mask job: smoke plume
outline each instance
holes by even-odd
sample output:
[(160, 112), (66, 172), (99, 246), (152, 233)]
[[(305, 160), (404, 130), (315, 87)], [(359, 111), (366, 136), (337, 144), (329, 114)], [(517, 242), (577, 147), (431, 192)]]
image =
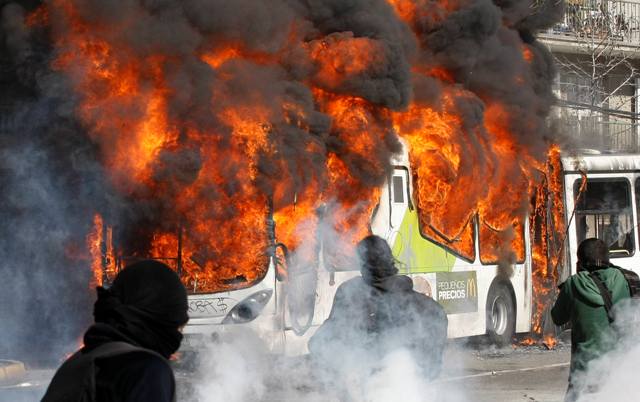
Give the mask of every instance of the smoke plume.
[(601, 402), (613, 400), (624, 402), (629, 402), (637, 400), (637, 394), (630, 385), (634, 380), (635, 365), (640, 355), (640, 348), (637, 343), (638, 335), (640, 335), (640, 307), (635, 299), (626, 299), (614, 306), (616, 320), (613, 325), (613, 329), (610, 334), (610, 341), (607, 346), (609, 351), (600, 358), (589, 363), (586, 372), (576, 378), (576, 389), (583, 390), (577, 402)]
[[(491, 228), (507, 232), (525, 213), (534, 168), (544, 161), (551, 138), (544, 122), (553, 100), (549, 86), (554, 73), (549, 53), (535, 39), (536, 32), (552, 23), (561, 14), (562, 2), (507, 1), (303, 0), (199, 0), (171, 1), (36, 0), (1, 3), (0, 53), (3, 72), (2, 121), (0, 147), (1, 228), (0, 271), (6, 279), (0, 289), (1, 352), (57, 358), (87, 321), (91, 258), (85, 247), (96, 213), (112, 228), (119, 256), (175, 256), (179, 232), (184, 233), (185, 283), (210, 291), (232, 288), (236, 281), (256, 281), (269, 262), (270, 218), (275, 217), (277, 239), (291, 247), (314, 240), (314, 225), (329, 222), (341, 233), (351, 233), (351, 244), (365, 233), (379, 189), (392, 170), (391, 157), (402, 150), (400, 138), (412, 147), (412, 168), (421, 175), (416, 201), (426, 234), (433, 227), (450, 239), (469, 229), (469, 218), (476, 211)], [(46, 338), (59, 340), (59, 345), (39, 350), (31, 348), (43, 328), (51, 328)], [(294, 228), (302, 221), (313, 227), (302, 234)], [(504, 200), (505, 188), (512, 188), (513, 200)]]

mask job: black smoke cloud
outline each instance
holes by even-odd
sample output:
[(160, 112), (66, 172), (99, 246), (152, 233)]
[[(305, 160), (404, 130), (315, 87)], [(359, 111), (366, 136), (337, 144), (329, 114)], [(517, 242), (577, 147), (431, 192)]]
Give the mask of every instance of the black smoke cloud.
[(22, 4), (3, 4), (1, 11), (0, 51), (2, 124), (0, 128), (0, 215), (0, 277), (0, 320), (2, 327), (0, 338), (0, 355), (4, 358), (27, 357), (32, 360), (48, 361), (62, 357), (77, 341), (81, 327), (89, 318), (87, 306), (90, 301), (88, 286), (90, 274), (86, 264), (69, 257), (76, 251), (72, 245), (84, 243), (83, 232), (87, 232), (92, 219), (90, 206), (101, 202), (103, 198), (97, 191), (106, 186), (96, 155), (96, 146), (90, 142), (73, 117), (69, 98), (70, 92), (63, 79), (50, 72), (48, 65), (51, 48), (43, 32), (30, 32), (23, 23), (25, 13), (38, 5), (34, 2)]
[[(403, 111), (413, 100), (440, 109), (444, 84), (440, 80), (411, 72), (415, 63), (443, 67), (452, 72), (456, 85), (476, 95), (455, 100), (467, 129), (466, 146), (475, 150), (469, 161), (479, 162), (478, 155), (485, 155), (488, 134), (481, 129), (483, 105), (495, 97), (512, 106), (512, 125), (525, 146), (543, 150), (547, 140), (543, 121), (553, 100), (549, 86), (554, 72), (547, 51), (532, 38), (536, 31), (552, 23), (561, 11), (549, 1), (535, 14), (529, 13), (531, 0), (493, 1), (486, 0), (462, 1), (446, 9), (440, 2), (416, 2), (425, 10), (407, 25), (385, 0), (241, 0), (235, 1), (217, 0), (69, 0), (90, 28), (89, 36), (115, 44), (109, 59), (124, 64), (161, 54), (165, 61), (160, 66), (168, 92), (167, 112), (171, 121), (181, 122), (179, 142), (163, 149), (154, 162), (152, 178), (161, 192), (141, 185), (122, 193), (112, 182), (119, 181), (104, 170), (103, 159), (119, 136), (127, 135), (126, 130), (98, 128), (97, 121), (134, 120), (143, 114), (144, 106), (134, 96), (125, 107), (100, 96), (100, 88), (91, 87), (92, 93), (77, 91), (91, 66), (80, 59), (64, 72), (50, 68), (59, 51), (80, 51), (53, 45), (71, 29), (58, 1), (3, 1), (0, 40), (3, 126), (0, 141), (0, 216), (2, 220), (0, 256), (0, 322), (4, 323), (0, 341), (0, 355), (58, 359), (89, 320), (90, 293), (88, 262), (77, 257), (96, 210), (115, 226), (116, 234), (131, 251), (144, 250), (154, 228), (168, 229), (184, 218), (176, 215), (174, 200), (197, 181), (206, 159), (203, 138), (190, 132), (214, 133), (221, 148), (235, 146), (232, 130), (219, 113), (229, 107), (265, 108), (269, 121), (264, 126), (271, 150), (257, 154), (255, 186), (261, 193), (278, 198), (275, 205), (288, 203), (312, 181), (327, 185), (326, 156), (331, 151), (344, 161), (355, 181), (366, 187), (381, 185), (390, 170), (389, 158), (400, 146), (381, 109)], [(344, 75), (338, 84), (322, 79), (318, 63), (308, 56), (310, 48), (350, 39), (367, 39), (377, 51), (377, 62), (354, 75)], [(310, 85), (335, 94), (351, 94), (373, 105), (365, 111), (374, 124), (360, 124), (361, 132), (371, 133), (369, 155), (352, 154), (353, 133), (341, 132), (316, 102)], [(217, 162), (225, 182), (199, 186), (199, 196), (217, 207), (208, 213), (218, 222), (236, 218), (241, 212), (230, 205), (216, 205), (217, 200), (234, 198), (243, 186), (239, 177), (246, 164), (221, 158)], [(243, 51), (271, 59), (269, 64), (241, 58), (211, 69), (199, 56), (229, 43), (240, 44)], [(26, 26), (24, 17), (43, 5), (49, 10), (45, 25)], [(80, 118), (77, 107), (88, 95), (98, 95), (97, 107)], [(522, 46), (527, 46), (535, 54), (531, 66), (522, 62)], [(142, 72), (141, 92), (154, 88), (153, 77)], [(521, 91), (513, 91), (513, 81), (521, 75), (528, 84)], [(283, 177), (289, 179), (286, 189), (278, 189)]]
[[(454, 2), (455, 10), (437, 18), (416, 21), (414, 25), (421, 44), (421, 58), (428, 63), (446, 68), (454, 74), (455, 81), (478, 96), (485, 103), (490, 103), (494, 100), (508, 106), (509, 126), (519, 142), (535, 155), (545, 152), (548, 135), (547, 125), (545, 120), (554, 101), (551, 86), (555, 71), (549, 52), (534, 37), (535, 33), (550, 26), (561, 17), (564, 9), (564, 1), (553, 1), (533, 2), (525, 0), (512, 0), (504, 1), (479, 0)], [(534, 54), (529, 63), (524, 60), (522, 55), (525, 48)]]

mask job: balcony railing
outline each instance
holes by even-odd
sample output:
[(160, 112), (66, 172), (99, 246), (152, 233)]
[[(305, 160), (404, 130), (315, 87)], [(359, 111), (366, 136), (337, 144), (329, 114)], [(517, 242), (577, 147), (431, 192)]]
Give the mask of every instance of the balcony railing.
[(566, 10), (563, 20), (541, 35), (548, 36), (562, 37), (582, 42), (588, 42), (592, 40), (596, 43), (602, 42), (603, 39), (615, 41), (622, 45), (640, 46), (640, 3), (625, 1), (597, 0), (581, 0), (577, 1), (567, 1)]
[(588, 148), (609, 151), (635, 153), (640, 152), (639, 132), (640, 126), (635, 122), (605, 121), (601, 121), (593, 118), (583, 119), (565, 117), (559, 121), (560, 128), (564, 134), (572, 138), (575, 144), (579, 148)]

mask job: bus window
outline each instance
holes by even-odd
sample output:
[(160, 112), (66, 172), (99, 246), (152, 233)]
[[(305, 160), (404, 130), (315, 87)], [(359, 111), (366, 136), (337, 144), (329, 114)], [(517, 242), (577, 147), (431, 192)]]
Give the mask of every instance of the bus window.
[(511, 262), (523, 263), (525, 259), (524, 226), (519, 221), (513, 224), (499, 230), (491, 226), (482, 219), (480, 219), (479, 232), (480, 262), (484, 265), (495, 265), (502, 259)]
[(627, 257), (634, 254), (634, 226), (631, 199), (630, 184), (628, 180), (622, 179), (588, 179), (586, 189), (580, 195), (580, 188), (581, 180), (577, 180), (574, 184), (574, 198), (576, 202), (576, 227), (578, 244), (585, 239), (595, 237), (603, 240), (608, 244), (611, 257)]
[(397, 168), (391, 178), (389, 185), (390, 217), (390, 226), (393, 228), (399, 228), (403, 221), (408, 208), (408, 201), (409, 197), (408, 190), (408, 183), (409, 179), (407, 170)]
[(457, 234), (450, 235), (439, 230), (436, 226), (424, 223), (428, 220), (428, 215), (424, 214), (422, 210), (418, 208), (418, 215), (421, 235), (434, 242), (442, 246), (447, 250), (468, 261), (473, 262), (475, 258), (475, 218), (470, 218)]
[[(430, 198), (433, 194), (434, 189), (428, 188), (421, 188), (419, 179), (413, 180), (413, 199), (418, 217), (418, 222), (421, 236), (441, 246), (449, 252), (469, 262), (474, 262), (475, 258), (475, 226), (476, 217), (472, 210), (466, 210), (467, 214), (447, 214), (445, 209), (445, 214), (435, 215), (436, 219), (432, 219), (430, 207), (433, 204)], [(408, 204), (406, 208), (411, 208)], [(395, 227), (393, 223), (391, 227)]]

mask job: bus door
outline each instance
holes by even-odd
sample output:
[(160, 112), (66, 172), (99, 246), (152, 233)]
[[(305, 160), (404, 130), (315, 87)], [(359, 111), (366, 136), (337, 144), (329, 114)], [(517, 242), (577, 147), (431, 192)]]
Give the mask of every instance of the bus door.
[(571, 226), (575, 227), (575, 242), (572, 246), (572, 259), (574, 268), (576, 259), (575, 252), (579, 243), (588, 238), (599, 238), (609, 246), (611, 263), (629, 269), (640, 270), (640, 255), (638, 251), (637, 239), (638, 235), (637, 212), (634, 207), (633, 196), (637, 189), (629, 178), (623, 176), (613, 177), (598, 177), (594, 175), (587, 178), (586, 188), (581, 191), (582, 180), (575, 180), (572, 191), (575, 205), (575, 223)]
[(389, 231), (387, 238), (389, 244), (394, 244), (397, 235), (406, 213), (409, 207), (409, 199), (410, 195), (409, 190), (409, 173), (407, 168), (396, 168), (388, 184), (389, 188), (388, 188), (390, 212), (389, 221)]

